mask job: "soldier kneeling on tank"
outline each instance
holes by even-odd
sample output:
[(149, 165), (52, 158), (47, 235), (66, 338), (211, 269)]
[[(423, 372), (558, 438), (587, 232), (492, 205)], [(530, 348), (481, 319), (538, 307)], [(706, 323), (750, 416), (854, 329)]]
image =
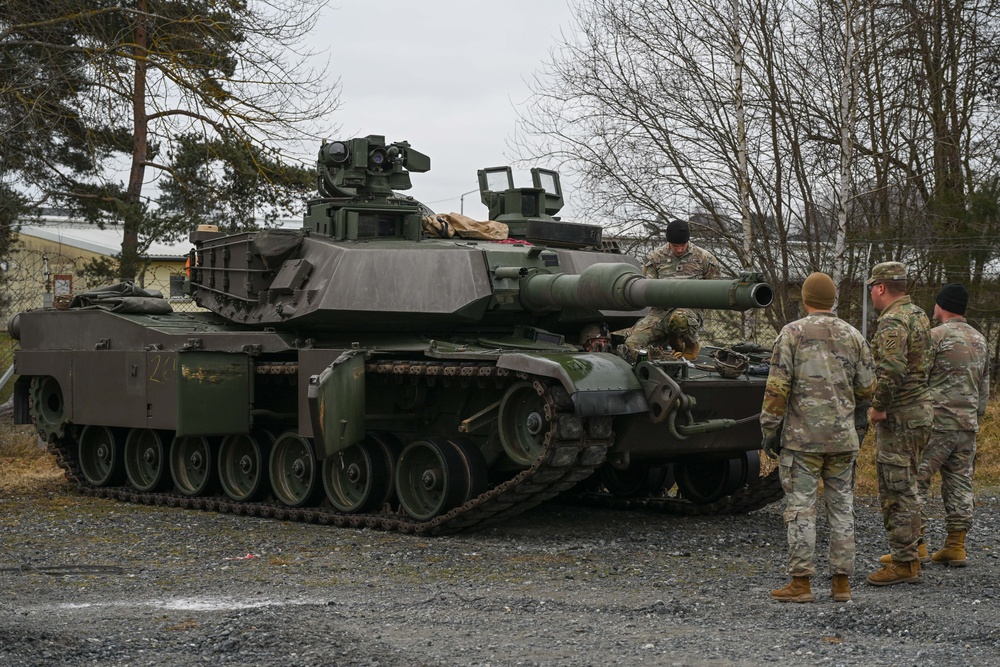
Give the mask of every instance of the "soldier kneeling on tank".
[[(620, 353), (627, 361), (636, 362), (640, 350), (645, 350), (650, 359), (675, 358), (696, 359), (700, 350), (698, 335), (703, 325), (704, 316), (702, 310), (685, 308), (654, 308), (628, 332)], [(688, 222), (683, 220), (672, 220), (666, 228), (667, 243), (649, 254), (643, 266), (642, 272), (645, 277), (666, 279), (709, 280), (722, 278), (719, 262), (712, 253), (690, 243), (690, 227)]]

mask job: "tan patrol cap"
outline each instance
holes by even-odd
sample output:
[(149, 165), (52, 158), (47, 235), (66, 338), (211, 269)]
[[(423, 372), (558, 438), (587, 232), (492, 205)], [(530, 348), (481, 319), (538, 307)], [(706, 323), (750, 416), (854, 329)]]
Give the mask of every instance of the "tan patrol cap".
[(894, 261), (884, 262), (878, 264), (873, 267), (870, 278), (866, 281), (866, 285), (870, 286), (879, 281), (907, 280), (907, 271), (904, 263)]

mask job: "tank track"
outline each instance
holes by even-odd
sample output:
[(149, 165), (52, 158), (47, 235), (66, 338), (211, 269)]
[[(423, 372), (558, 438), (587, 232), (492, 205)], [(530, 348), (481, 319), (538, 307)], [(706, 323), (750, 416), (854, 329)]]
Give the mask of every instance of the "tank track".
[(573, 495), (573, 501), (600, 508), (689, 516), (699, 516), (747, 513), (764, 507), (780, 500), (785, 496), (779, 477), (779, 472), (776, 467), (774, 470), (749, 482), (736, 491), (713, 502), (699, 505), (681, 498), (668, 496), (640, 498), (621, 498), (608, 493), (589, 492)]
[[(572, 404), (560, 385), (552, 387), (536, 379), (533, 385), (544, 400), (546, 413), (552, 416), (542, 452), (531, 466), (462, 505), (427, 521), (416, 521), (400, 513), (345, 514), (327, 506), (292, 508), (272, 502), (236, 502), (225, 496), (195, 497), (168, 493), (140, 492), (130, 487), (91, 487), (82, 476), (73, 439), (66, 437), (50, 437), (49, 449), (65, 472), (68, 480), (81, 494), (139, 504), (163, 506), (343, 527), (370, 528), (404, 533), (437, 535), (473, 530), (516, 515), (564, 492), (592, 474), (604, 461), (615, 436), (600, 423), (579, 419), (572, 414)], [(368, 372), (397, 379), (426, 377), (425, 382), (432, 384), (440, 378), (456, 378), (460, 381), (519, 380), (532, 379), (524, 373), (513, 373), (484, 362), (381, 361), (367, 364)]]

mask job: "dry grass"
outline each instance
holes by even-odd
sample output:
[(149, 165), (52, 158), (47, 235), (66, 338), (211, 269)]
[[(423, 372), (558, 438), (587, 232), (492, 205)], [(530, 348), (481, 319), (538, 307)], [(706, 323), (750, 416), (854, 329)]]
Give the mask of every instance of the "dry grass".
[[(4, 373), (13, 360), (14, 352), (16, 348), (16, 342), (10, 338), (6, 331), (0, 332), (0, 376)], [(4, 403), (12, 394), (14, 382), (12, 378), (4, 387), (0, 388), (0, 404)]]
[(0, 422), (0, 492), (15, 493), (30, 491), (51, 491), (63, 489), (67, 485), (63, 472), (56, 463), (55, 457), (38, 445), (34, 430), (28, 426), (13, 426), (6, 422)]
[[(974, 485), (977, 492), (986, 489), (992, 489), (1000, 486), (1000, 397), (990, 401), (977, 438), (977, 449)], [(878, 496), (878, 491), (875, 458), (874, 433), (870, 430), (858, 456), (856, 494), (860, 496)], [(932, 482), (932, 494), (939, 490), (939, 477)]]

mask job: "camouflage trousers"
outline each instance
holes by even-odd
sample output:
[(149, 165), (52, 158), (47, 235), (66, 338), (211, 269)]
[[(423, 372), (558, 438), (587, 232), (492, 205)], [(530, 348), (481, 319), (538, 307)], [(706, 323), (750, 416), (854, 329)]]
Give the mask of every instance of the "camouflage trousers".
[(685, 308), (665, 309), (653, 307), (652, 311), (633, 326), (625, 342), (626, 347), (633, 352), (642, 349), (648, 350), (651, 358), (661, 358), (666, 356), (663, 351), (668, 345), (678, 351), (694, 348), (702, 323), (702, 316), (699, 311)]
[(819, 480), (823, 480), (824, 491), (823, 496), (830, 535), (828, 559), (831, 574), (853, 574), (855, 554), (855, 527), (853, 498), (856, 452), (821, 453), (805, 452), (783, 449), (779, 455), (779, 475), (786, 498), (786, 508), (783, 516), (787, 529), (787, 537), (789, 546), (787, 572), (791, 576), (813, 576), (815, 572), (814, 560), (816, 539), (817, 495)]
[(890, 547), (890, 553), (894, 561), (904, 562), (917, 560), (917, 549), (921, 531), (921, 510), (917, 484), (917, 465), (931, 432), (932, 409), (929, 403), (900, 408), (889, 413), (887, 419), (875, 424), (877, 469), (881, 507)]
[[(931, 485), (931, 479), (939, 470), (941, 474), (941, 493), (946, 515), (946, 530), (950, 532), (967, 531), (971, 528), (973, 517), (974, 499), (972, 483), (976, 450), (976, 431), (944, 430), (932, 430), (928, 443), (924, 450), (917, 470), (918, 486), (922, 501), (926, 501), (928, 491)], [(922, 518), (926, 521), (927, 515), (923, 511)]]

